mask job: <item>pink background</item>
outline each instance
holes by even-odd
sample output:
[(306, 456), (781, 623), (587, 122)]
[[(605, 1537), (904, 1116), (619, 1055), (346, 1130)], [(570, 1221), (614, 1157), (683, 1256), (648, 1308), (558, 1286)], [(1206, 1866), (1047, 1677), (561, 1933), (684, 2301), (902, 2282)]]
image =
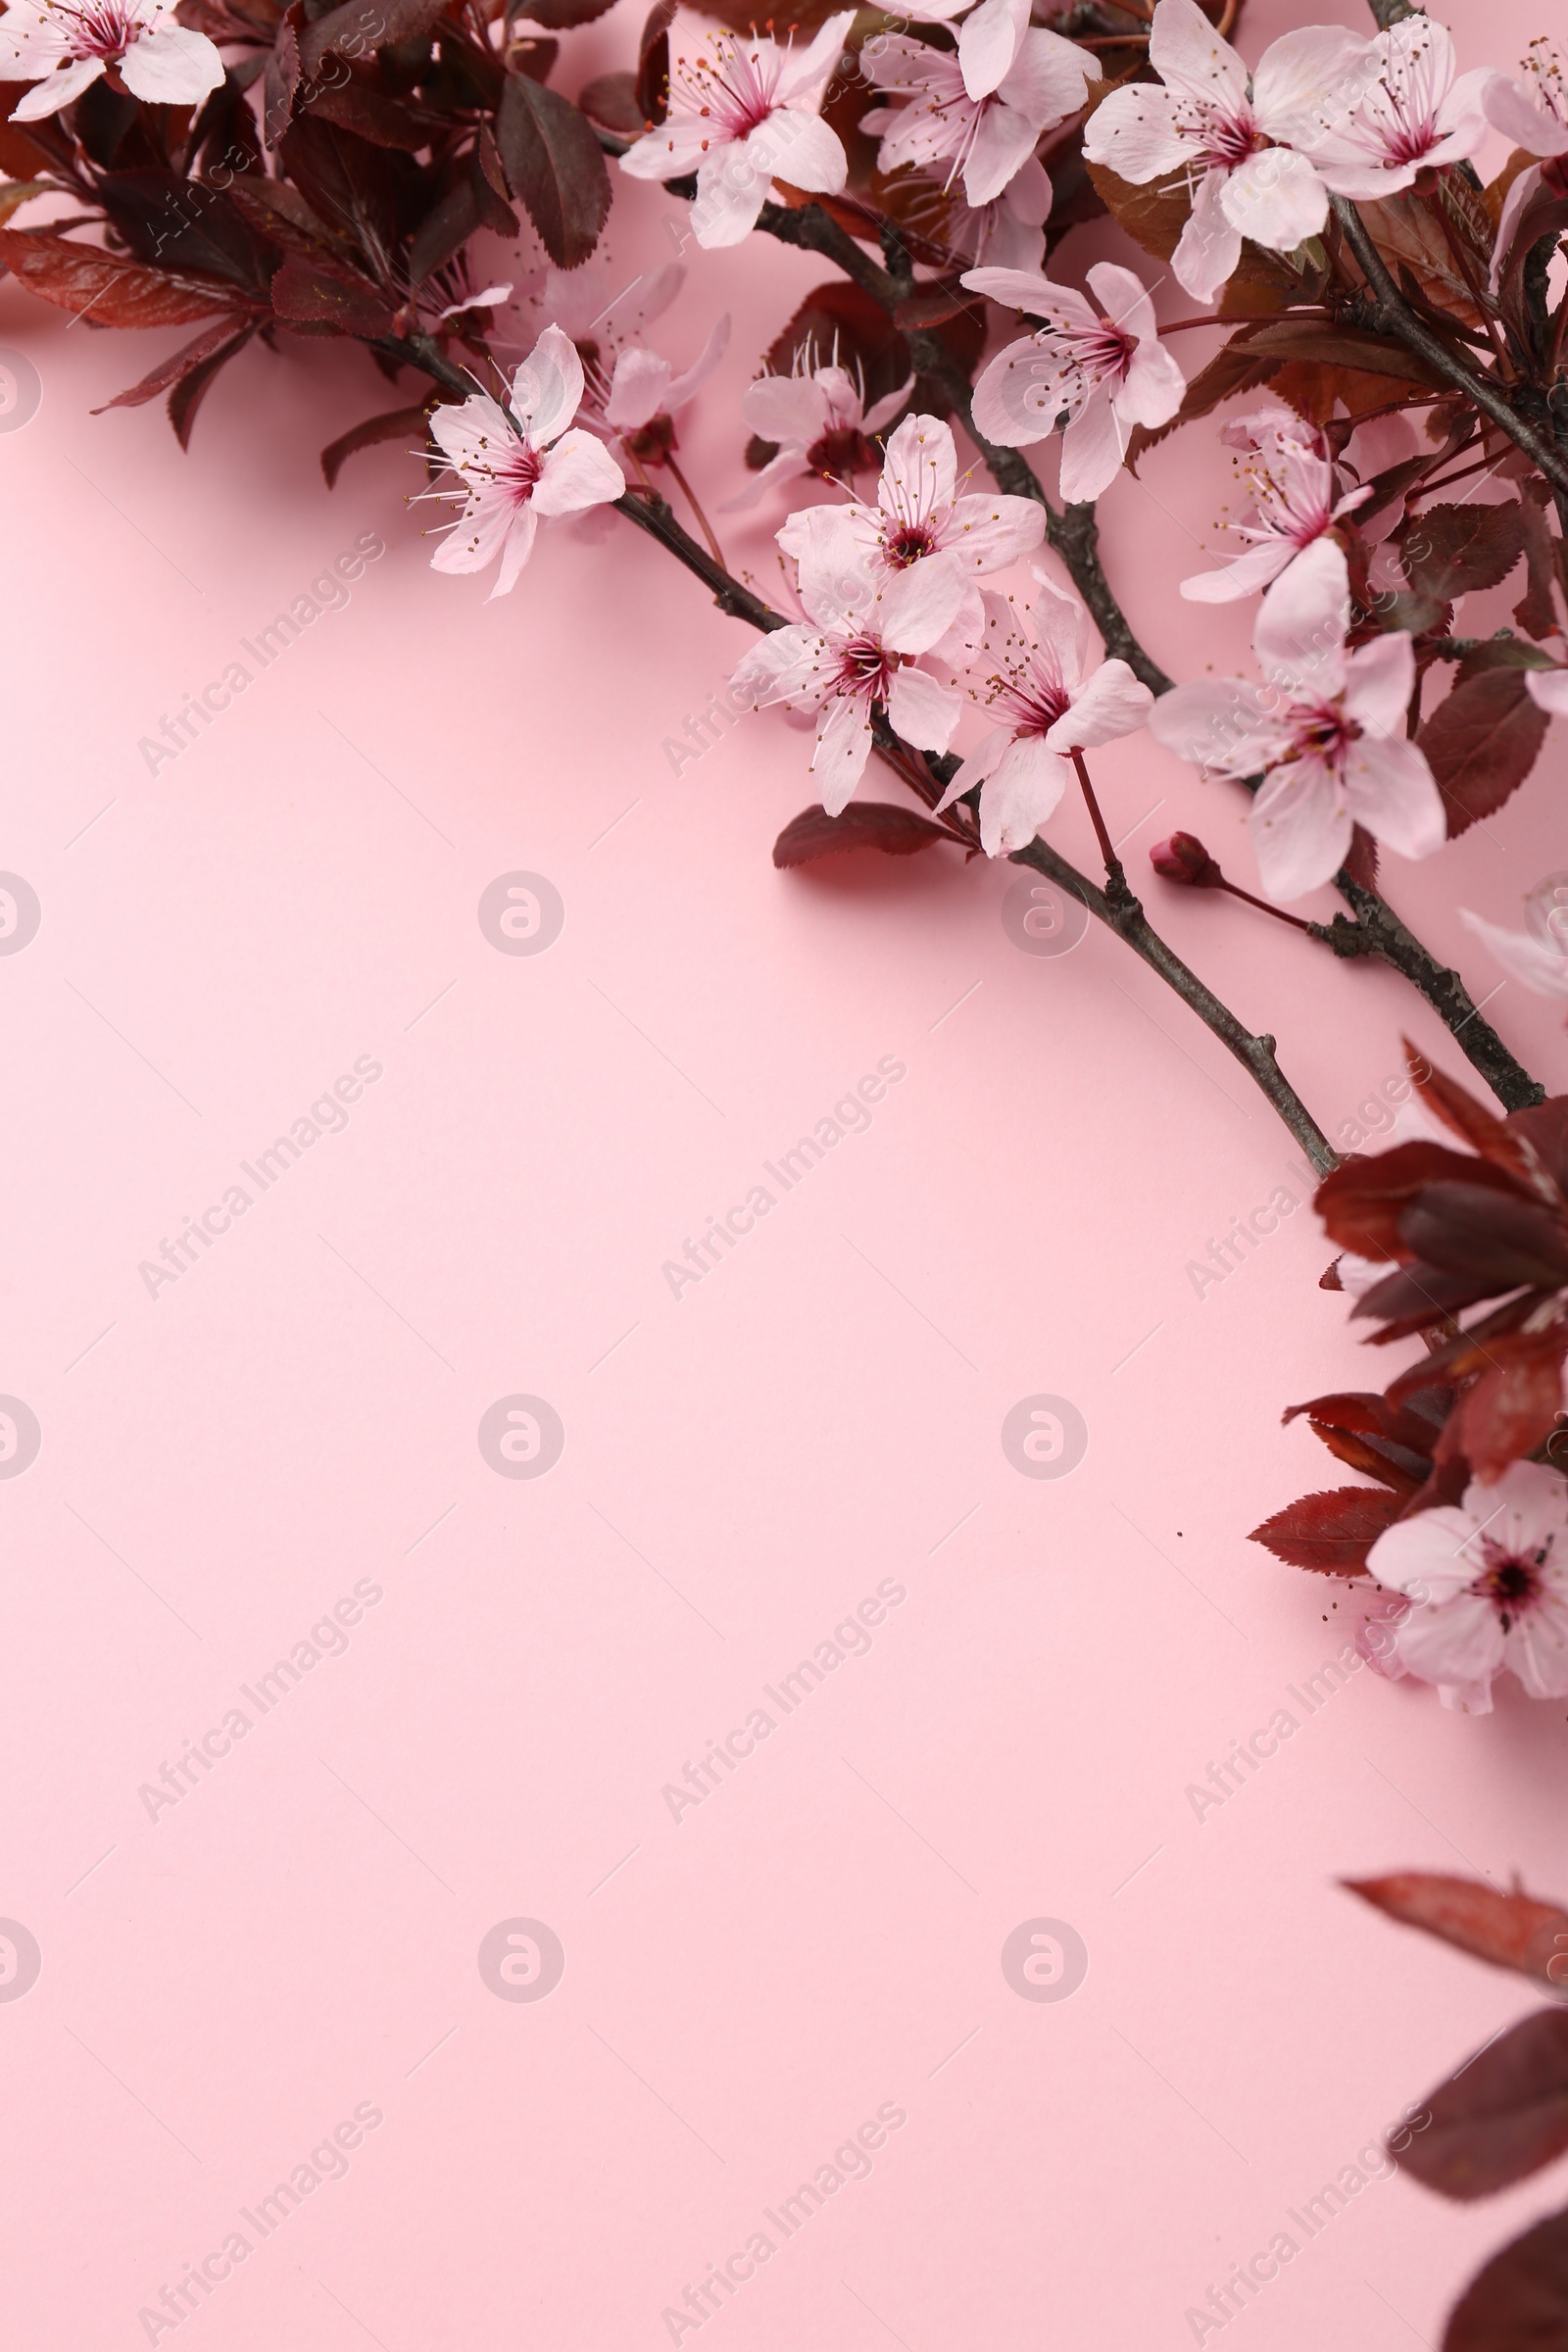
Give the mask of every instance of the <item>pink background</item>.
[[(723, 680), (746, 635), (614, 517), (600, 543), (553, 525), (512, 599), (429, 573), (409, 458), (374, 451), (325, 493), (316, 449), (389, 398), (361, 355), (310, 343), (249, 354), (219, 384), (182, 458), (158, 408), (88, 418), (172, 341), (78, 328), (5, 283), (0, 335), (41, 370), (42, 410), (0, 447), (8, 553), (9, 734), (0, 860), (38, 892), (42, 928), (0, 971), (9, 1125), (1, 1387), (38, 1414), (42, 1452), (0, 1495), (0, 1910), (38, 1939), (39, 1981), (0, 2012), (9, 2342), (130, 2351), (164, 2290), (239, 2228), (251, 2255), (161, 2342), (233, 2352), (667, 2344), (662, 2311), (762, 2228), (777, 2249), (700, 2332), (730, 2349), (1188, 2344), (1187, 2308), (1284, 2229), (1301, 2251), (1232, 2328), (1282, 2352), (1426, 2342), (1478, 2256), (1553, 2198), (1547, 2183), (1468, 2213), (1378, 2180), (1310, 2242), (1288, 2219), (1471, 2047), (1532, 2004), (1525, 1988), (1378, 1922), (1334, 1879), (1410, 1865), (1566, 1891), (1560, 1711), (1507, 1694), (1485, 1722), (1361, 1673), (1310, 1719), (1289, 1696), (1345, 1640), (1338, 1589), (1274, 1564), (1245, 1530), (1334, 1469), (1283, 1405), (1367, 1377), (1305, 1208), (1200, 1299), (1186, 1265), (1294, 1176), (1291, 1141), (1203, 1030), (1102, 935), (1056, 958), (1021, 954), (1000, 914), (1016, 873), (930, 858), (776, 873), (771, 839), (812, 796), (801, 735), (753, 717), (674, 780), (662, 747)], [(1148, 877), (1154, 917), (1280, 1054), (1331, 1134), (1399, 1064), (1400, 1026), (1450, 1069), (1459, 1057), (1403, 984)], [(1251, 607), (1198, 612), (1174, 596), (1227, 490), (1210, 432), (1166, 445), (1102, 505), (1108, 564), (1149, 646), (1175, 674), (1245, 665)], [(778, 249), (706, 258), (654, 338), (681, 366), (728, 306), (732, 353), (681, 431), (700, 480), (719, 498), (741, 482), (738, 395), (796, 294), (829, 273)], [(1425, 870), (1390, 864), (1390, 895), (1486, 995), (1500, 979), (1456, 921), (1459, 902), (1505, 921), (1562, 851), (1559, 730), (1523, 794)], [(150, 779), (136, 745), (364, 532), (388, 551), (185, 755)], [(874, 1115), (678, 1300), (660, 1268), (886, 1055), (907, 1066)], [(1185, 821), (1250, 881), (1242, 806), (1136, 737), (1096, 763), (1136, 873), (1154, 835)], [(349, 1115), (156, 1299), (137, 1269), (363, 1055), (382, 1065)], [(746, 1763), (677, 1823), (661, 1793), (887, 1579), (906, 1597)], [(156, 1821), (139, 1793), (364, 1579), (381, 1592), (349, 1637)], [(1091, 1443), (1070, 1478), (1021, 1478), (1001, 1449), (1003, 1416), (1042, 1391), (1078, 1406)], [(538, 1481), (498, 1478), (475, 1443), (481, 1413), (519, 1391), (561, 1413), (565, 1452)], [(567, 912), (547, 954), (500, 955), (475, 919), (481, 891), (516, 868), (548, 876)], [(1091, 1959), (1070, 2000), (1023, 2000), (1001, 1970), (1004, 1938), (1036, 1917), (1070, 1922)], [(500, 2000), (478, 1973), (480, 1938), (517, 1916), (549, 1923), (566, 1958), (548, 1999)], [(907, 2120), (792, 2239), (761, 2220), (887, 2103)], [(240, 2220), (362, 2104), (384, 2120), (265, 2242)], [(1241, 1792), (1198, 1822), (1187, 1786), (1283, 1705), (1301, 1728)], [(607, 257), (617, 279), (670, 256), (678, 209), (656, 188), (622, 191)], [(1565, 1083), (1556, 1015), (1509, 984), (1490, 1015), (1551, 1085)], [(1536, 24), (1520, 9), (1470, 10), (1466, 62), (1511, 62)], [(769, 589), (781, 496), (726, 541)], [(567, 84), (619, 54), (625, 9), (577, 41)], [(1252, 7), (1248, 54), (1299, 13)], [(1052, 836), (1087, 862), (1088, 826), (1069, 808)], [(1063, 275), (1115, 246), (1099, 230), (1068, 246)], [(1467, 630), (1506, 619), (1507, 594), (1466, 608)]]

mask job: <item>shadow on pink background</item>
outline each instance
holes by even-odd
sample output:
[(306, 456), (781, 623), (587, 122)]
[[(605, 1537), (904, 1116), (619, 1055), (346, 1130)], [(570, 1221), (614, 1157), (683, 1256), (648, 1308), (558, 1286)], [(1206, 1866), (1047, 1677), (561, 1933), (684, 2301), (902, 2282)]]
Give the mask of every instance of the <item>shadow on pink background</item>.
[[(182, 458), (157, 408), (89, 419), (164, 344), (81, 329), (0, 285), (0, 337), (37, 365), (43, 406), (0, 450), (8, 543), (10, 728), (0, 862), (37, 893), (37, 936), (0, 966), (8, 1122), (2, 1389), (37, 1416), (37, 1460), (1, 1491), (0, 1911), (37, 1943), (37, 1981), (0, 2010), (10, 2344), (221, 2352), (649, 2347), (1152, 2351), (1196, 2340), (1188, 2311), (1284, 2234), (1294, 2252), (1214, 2335), (1279, 2352), (1433, 2342), (1458, 2280), (1552, 2194), (1531, 2187), (1472, 2213), (1378, 2175), (1381, 2132), (1528, 2000), (1504, 1980), (1378, 1923), (1333, 1882), (1404, 1865), (1565, 1889), (1561, 1719), (1511, 1694), (1480, 1722), (1333, 1662), (1348, 1640), (1341, 1589), (1279, 1567), (1245, 1533), (1325, 1469), (1285, 1404), (1364, 1378), (1292, 1143), (1211, 1039), (1105, 936), (1035, 954), (1010, 869), (926, 859), (776, 873), (769, 844), (812, 793), (802, 735), (751, 716), (674, 777), (666, 750), (739, 659), (745, 633), (614, 517), (600, 539), (553, 526), (511, 599), (428, 571), (416, 462), (376, 450), (324, 492), (315, 452), (385, 398), (358, 354), (253, 350), (219, 384)], [(1452, 1069), (1453, 1048), (1406, 988), (1147, 876), (1153, 917), (1280, 1054), (1331, 1136), (1399, 1068), (1401, 1028)], [(1228, 478), (1203, 427), (1162, 447), (1102, 504), (1107, 562), (1146, 643), (1177, 674), (1246, 665), (1251, 609), (1183, 606)], [(1563, 855), (1558, 733), (1523, 793), (1426, 869), (1388, 863), (1388, 893), (1483, 996), (1498, 986), (1454, 907), (1504, 919)], [(684, 365), (725, 306), (736, 333), (682, 440), (718, 497), (742, 481), (738, 395), (815, 265), (686, 250), (692, 277), (658, 340)], [(1180, 821), (1250, 881), (1242, 804), (1136, 736), (1097, 762), (1132, 869)], [(137, 745), (343, 556), (377, 548), (346, 590), (184, 753), (150, 776)], [(659, 189), (619, 192), (612, 271), (669, 259), (680, 212)], [(1488, 1015), (1555, 1088), (1564, 1049), (1551, 1009), (1505, 986)], [(1277, 1231), (1218, 1285), (1192, 1278), (1233, 1219), (1286, 1192)], [(1462, 63), (1510, 61), (1537, 27), (1518, 8), (1461, 16)], [(1293, 1733), (1222, 1805), (1190, 1791), (1282, 1710)], [(766, 594), (782, 496), (726, 536)], [(538, 903), (551, 929), (520, 955), (492, 910)], [(664, 1271), (749, 1200), (699, 1281)], [(619, 13), (580, 40), (585, 75), (628, 37)], [(1066, 809), (1052, 837), (1087, 864), (1088, 825)], [(1106, 230), (1068, 245), (1065, 275), (1112, 245)], [(1466, 606), (1468, 630), (1504, 620), (1507, 595)], [(1248, 53), (1291, 20), (1254, 6)]]

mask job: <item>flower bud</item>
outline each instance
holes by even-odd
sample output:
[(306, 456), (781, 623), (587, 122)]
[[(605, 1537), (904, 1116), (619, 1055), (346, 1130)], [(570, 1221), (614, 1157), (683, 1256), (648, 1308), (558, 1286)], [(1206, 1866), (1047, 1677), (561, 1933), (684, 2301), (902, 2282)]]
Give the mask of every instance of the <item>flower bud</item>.
[(1188, 832), (1178, 831), (1167, 839), (1154, 845), (1151, 852), (1151, 860), (1156, 872), (1169, 881), (1197, 888), (1216, 887), (1223, 879), (1221, 868), (1197, 837)]

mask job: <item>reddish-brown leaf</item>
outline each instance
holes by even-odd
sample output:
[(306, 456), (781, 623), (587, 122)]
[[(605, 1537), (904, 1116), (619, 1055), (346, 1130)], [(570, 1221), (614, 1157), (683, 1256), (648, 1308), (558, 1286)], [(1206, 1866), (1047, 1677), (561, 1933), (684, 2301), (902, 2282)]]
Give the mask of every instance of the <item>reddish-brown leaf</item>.
[(342, 4), (308, 24), (299, 41), (300, 64), (306, 80), (314, 80), (326, 58), (335, 55), (351, 59), (369, 58), (377, 48), (409, 40), (427, 32), (443, 14), (445, 0), (344, 0)]
[(1436, 1426), (1408, 1408), (1394, 1404), (1378, 1393), (1336, 1393), (1288, 1408), (1282, 1418), (1286, 1424), (1304, 1413), (1313, 1431), (1340, 1460), (1374, 1477), (1402, 1496), (1414, 1493), (1429, 1475), (1432, 1450), (1437, 1439)]
[(512, 190), (524, 205), (551, 258), (561, 268), (576, 268), (594, 251), (611, 207), (612, 191), (605, 160), (593, 130), (582, 113), (559, 93), (525, 76), (508, 74), (497, 118), (496, 137)]
[(1515, 1333), (1486, 1342), (1487, 1364), (1459, 1406), (1459, 1431), (1465, 1452), (1481, 1479), (1494, 1482), (1510, 1463), (1530, 1455), (1544, 1443), (1556, 1425), (1564, 1403), (1562, 1369), (1568, 1335), (1560, 1330), (1535, 1334)]
[[(1459, 1083), (1427, 1060), (1406, 1036), (1401, 1039), (1413, 1086), (1433, 1114), (1492, 1165), (1504, 1169), (1535, 1191), (1540, 1191), (1538, 1167), (1530, 1152), (1522, 1146), (1519, 1134)], [(1479, 1181), (1472, 1170), (1459, 1181)]]
[(1250, 1539), (1263, 1544), (1288, 1564), (1320, 1573), (1352, 1577), (1365, 1571), (1368, 1549), (1399, 1515), (1403, 1498), (1379, 1487), (1353, 1487), (1310, 1494), (1270, 1517), (1250, 1532)]
[(590, 121), (625, 138), (636, 139), (642, 135), (647, 125), (643, 110), (639, 102), (636, 77), (628, 72), (614, 71), (592, 78), (579, 92), (578, 104)]
[(368, 338), (389, 334), (394, 322), (394, 312), (384, 297), (367, 281), (323, 263), (292, 258), (285, 261), (272, 280), (272, 301), (278, 317), (290, 322), (317, 326)]
[(525, 16), (530, 22), (541, 24), (551, 30), (568, 29), (594, 21), (606, 13), (614, 0), (519, 0), (519, 4), (508, 13)]
[(1396, 2158), (1400, 2165), (1430, 2189), (1460, 2201), (1492, 2194), (1539, 2171), (1568, 2147), (1568, 2009), (1542, 2009), (1525, 2018), (1488, 2045), (1422, 2102), (1431, 2122)]
[(102, 248), (44, 233), (0, 229), (0, 260), (28, 290), (66, 310), (111, 327), (146, 327), (184, 324), (222, 314), (235, 315), (234, 287), (151, 269), (107, 253)]
[(645, 22), (639, 40), (638, 65), (635, 80), (637, 102), (649, 126), (664, 122), (667, 113), (669, 71), (669, 29), (676, 12), (676, 0), (657, 0)]
[(1557, 1188), (1568, 1195), (1568, 1095), (1549, 1099), (1543, 1103), (1508, 1114), (1505, 1123), (1510, 1133), (1521, 1139), (1531, 1150), (1539, 1166)]
[(1431, 767), (1445, 801), (1449, 839), (1464, 833), (1472, 823), (1497, 810), (1531, 772), (1544, 739), (1549, 718), (1529, 697), (1523, 670), (1496, 668), (1459, 679), (1423, 724), (1416, 739)]
[(772, 856), (775, 867), (790, 868), (826, 856), (857, 850), (875, 850), (891, 856), (909, 856), (951, 837), (942, 828), (914, 811), (899, 805), (856, 801), (838, 817), (830, 817), (819, 804), (803, 811), (785, 827), (774, 844)]
[(1548, 2217), (1509, 2243), (1474, 2278), (1448, 2318), (1441, 2352), (1564, 2352), (1568, 2344), (1568, 2217), (1567, 2213)]
[(320, 451), (320, 462), (327, 486), (332, 489), (347, 459), (361, 450), (389, 440), (421, 441), (427, 437), (429, 403), (423, 403), (379, 414), (364, 420)]
[(1412, 587), (1420, 594), (1447, 603), (1466, 593), (1495, 585), (1505, 578), (1525, 549), (1525, 524), (1517, 500), (1493, 505), (1441, 503), (1425, 509), (1404, 526), (1398, 542), (1402, 566)]
[(228, 343), (236, 350), (256, 329), (252, 322), (237, 325), (231, 317), (207, 323), (190, 342), (159, 364), (138, 382), (91, 413), (97, 416), (115, 408), (142, 405), (168, 391)]
[(1568, 1951), (1568, 1910), (1518, 1890), (1502, 1892), (1483, 1882), (1444, 1875), (1401, 1873), (1365, 1881), (1345, 1881), (1347, 1887), (1396, 1921), (1417, 1929), (1488, 1962), (1553, 1985), (1568, 1975), (1568, 1960), (1558, 1967), (1556, 1978), (1547, 1973), (1555, 1959)]
[(1482, 1184), (1519, 1198), (1519, 1187), (1504, 1171), (1423, 1139), (1372, 1156), (1352, 1155), (1325, 1178), (1313, 1200), (1330, 1239), (1339, 1248), (1372, 1259), (1406, 1260), (1414, 1254), (1401, 1236), (1398, 1220), (1425, 1184), (1441, 1181)]

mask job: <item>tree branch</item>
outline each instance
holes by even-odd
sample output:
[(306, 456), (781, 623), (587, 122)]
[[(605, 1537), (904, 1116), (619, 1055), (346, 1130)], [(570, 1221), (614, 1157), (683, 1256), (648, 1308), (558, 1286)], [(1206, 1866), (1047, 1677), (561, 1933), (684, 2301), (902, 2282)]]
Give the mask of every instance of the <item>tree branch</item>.
[[(1319, 1172), (1337, 1165), (1337, 1154), (1278, 1066), (1273, 1038), (1251, 1034), (1152, 928), (1138, 899), (1129, 892), (1113, 901), (1045, 843), (1037, 841), (1015, 854), (1012, 861), (1033, 866), (1078, 898), (1092, 913), (1137, 954), (1191, 1008), (1247, 1070)], [(615, 504), (618, 512), (652, 537), (709, 588), (723, 611), (765, 633), (788, 625), (786, 618), (730, 576), (681, 525), (662, 498), (629, 493)], [(878, 751), (933, 807), (960, 763), (950, 755), (937, 760), (905, 744), (883, 720), (873, 728)]]
[(1374, 296), (1373, 322), (1382, 330), (1398, 338), (1490, 417), (1514, 441), (1554, 488), (1568, 493), (1568, 465), (1520, 416), (1498, 386), (1459, 359), (1439, 336), (1422, 324), (1400, 295), (1356, 210), (1349, 201), (1336, 194), (1330, 198), (1347, 239)]

